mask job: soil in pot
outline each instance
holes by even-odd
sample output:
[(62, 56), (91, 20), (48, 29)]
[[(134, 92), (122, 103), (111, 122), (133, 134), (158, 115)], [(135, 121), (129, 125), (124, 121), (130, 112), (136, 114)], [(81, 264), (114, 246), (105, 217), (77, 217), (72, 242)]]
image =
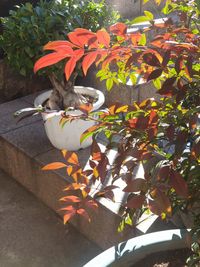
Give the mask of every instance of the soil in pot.
[(133, 267), (187, 267), (186, 262), (187, 258), (191, 255), (191, 250), (187, 249), (176, 249), (178, 250), (166, 251), (165, 251), (154, 253), (148, 256), (142, 260), (132, 266)]

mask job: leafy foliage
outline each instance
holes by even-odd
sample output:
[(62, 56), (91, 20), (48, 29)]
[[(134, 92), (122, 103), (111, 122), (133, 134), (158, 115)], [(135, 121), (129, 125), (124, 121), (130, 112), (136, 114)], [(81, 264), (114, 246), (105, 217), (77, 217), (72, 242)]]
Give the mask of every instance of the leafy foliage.
[[(78, 27), (85, 27), (95, 31), (105, 25), (105, 27), (119, 18), (118, 14), (105, 4), (105, 1), (95, 2), (88, 0), (83, 1), (73, 0), (49, 1), (47, 2), (42, 0), (34, 7), (29, 3), (16, 7), (16, 10), (10, 12), (10, 17), (1, 18), (3, 26), (3, 33), (0, 37), (0, 47), (2, 47), (5, 52), (8, 61), (10, 65), (24, 76), (33, 74), (33, 67), (36, 60), (43, 55), (43, 45), (47, 43), (50, 40), (60, 39), (64, 40), (67, 33)], [(57, 76), (60, 75), (63, 65), (61, 64), (51, 69), (51, 71), (55, 72)]]
[[(133, 221), (133, 215), (139, 211), (141, 215), (145, 211), (155, 214), (166, 220), (172, 217), (177, 212), (185, 214), (193, 220), (193, 226), (199, 229), (200, 217), (199, 193), (200, 189), (200, 125), (199, 121), (200, 107), (200, 28), (199, 19), (200, 13), (197, 1), (167, 1), (164, 12), (168, 13), (177, 11), (178, 20), (174, 21), (171, 17), (159, 24), (155, 24), (150, 13), (146, 12), (145, 16), (150, 19), (150, 27), (143, 32), (139, 31), (132, 33), (128, 32), (126, 24), (118, 23), (111, 26), (108, 32), (104, 30), (100, 30), (95, 33), (87, 30), (78, 28), (68, 36), (70, 42), (63, 45), (53, 42), (49, 44), (55, 53), (64, 55), (69, 60), (74, 59), (81, 64), (85, 74), (93, 62), (102, 68), (97, 75), (102, 80), (107, 80), (108, 90), (112, 87), (113, 83), (129, 79), (136, 81), (133, 77), (142, 76), (145, 81), (153, 81), (158, 90), (159, 100), (147, 99), (141, 103), (135, 102), (131, 105), (114, 104), (106, 110), (95, 113), (98, 118), (86, 107), (82, 118), (94, 120), (99, 123), (84, 133), (81, 140), (93, 135), (94, 139), (88, 168), (82, 170), (79, 163), (70, 164), (69, 159), (72, 152), (65, 151), (65, 155), (68, 173), (74, 180), (73, 186), (67, 187), (66, 191), (73, 189), (79, 195), (80, 201), (78, 207), (76, 201), (72, 205), (76, 212), (72, 212), (74, 216), (79, 208), (87, 210), (83, 206), (93, 195), (94, 198), (103, 197), (114, 200), (115, 180), (122, 179), (126, 184), (123, 190), (129, 195), (122, 205), (123, 211), (123, 221), (119, 228), (123, 230), (125, 224), (134, 225), (138, 222)], [(107, 139), (108, 145), (103, 148), (97, 143), (96, 138), (101, 131)], [(144, 167), (144, 177), (137, 178), (133, 177), (134, 170), (141, 163)], [(110, 149), (115, 149), (118, 153), (114, 162), (110, 162), (107, 153)], [(144, 42), (144, 37), (150, 31), (156, 33), (152, 39)], [(36, 70), (43, 67), (41, 57), (35, 66)], [(45, 66), (51, 65), (51, 53), (46, 57), (50, 59)], [(69, 78), (68, 64), (65, 69), (66, 78)], [(111, 175), (111, 183), (107, 185), (107, 175)], [(63, 121), (73, 119), (63, 115)], [(186, 15), (189, 10), (192, 16)], [(82, 55), (76, 60), (77, 54)]]

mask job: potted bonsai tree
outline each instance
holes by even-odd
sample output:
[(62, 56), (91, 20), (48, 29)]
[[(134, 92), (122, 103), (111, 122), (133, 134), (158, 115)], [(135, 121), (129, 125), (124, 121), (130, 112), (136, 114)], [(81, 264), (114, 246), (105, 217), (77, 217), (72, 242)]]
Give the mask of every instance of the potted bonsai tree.
[[(77, 29), (69, 35), (70, 42), (63, 43), (65, 47), (56, 41), (51, 43), (51, 47), (60, 62), (59, 53), (66, 49), (66, 57), (73, 58), (75, 52), (84, 49), (81, 58), (81, 64), (85, 74), (92, 63), (100, 64), (102, 68), (98, 74), (102, 79), (106, 79), (109, 87), (123, 74), (126, 80), (129, 77), (133, 79), (138, 72), (147, 81), (153, 80), (161, 99), (147, 99), (140, 103), (135, 102), (131, 105), (121, 105), (117, 103), (105, 110), (98, 113), (98, 119), (94, 118), (94, 113), (86, 108), (82, 117), (100, 122), (82, 135), (81, 141), (90, 136), (96, 137), (102, 131), (107, 139), (107, 147), (102, 148), (94, 138), (88, 167), (84, 170), (80, 165), (76, 154), (65, 150), (63, 152), (66, 163), (52, 163), (43, 168), (49, 170), (56, 168), (66, 168), (68, 175), (72, 176), (73, 183), (64, 190), (70, 193), (61, 199), (67, 205), (63, 208), (65, 224), (75, 216), (82, 216), (90, 222), (89, 208), (98, 208), (98, 203), (94, 200), (102, 196), (114, 200), (114, 191), (118, 186), (116, 182), (120, 180), (124, 185), (122, 190), (126, 195), (122, 207), (122, 221), (119, 227), (119, 231), (123, 230), (126, 225), (134, 225), (138, 223), (135, 219), (135, 214), (140, 217), (146, 212), (155, 214), (163, 220), (169, 220), (177, 214), (182, 217), (185, 227), (192, 228), (196, 238), (194, 247), (195, 255), (190, 260), (194, 263), (199, 262), (199, 241), (200, 233), (199, 229), (200, 209), (199, 199), (200, 181), (199, 171), (200, 153), (200, 126), (199, 122), (200, 104), (200, 31), (199, 21), (200, 9), (198, 1), (183, 1), (168, 1), (163, 11), (168, 14), (176, 11), (180, 20), (174, 22), (172, 18), (155, 25), (153, 21), (153, 14), (146, 12), (141, 20), (147, 19), (151, 22), (150, 30), (164, 30), (148, 42), (144, 41), (144, 33), (139, 32), (129, 33), (125, 24), (117, 23), (111, 26), (108, 32), (104, 30), (93, 33), (83, 29)], [(143, 168), (140, 178), (134, 177), (134, 171), (138, 164), (142, 164)], [(111, 161), (106, 152), (114, 148), (117, 152), (116, 158)], [(35, 71), (52, 63), (44, 64), (41, 59), (35, 64)], [(63, 115), (62, 123), (76, 118)], [(71, 65), (65, 68), (65, 73), (69, 74)], [(46, 57), (51, 59), (51, 53)], [(111, 63), (117, 65), (114, 69)], [(108, 184), (108, 174), (110, 179)]]
[[(116, 21), (119, 17), (118, 13), (113, 11), (110, 6), (106, 5), (105, 1), (94, 2), (89, 0), (83, 1), (72, 0), (52, 1), (45, 1), (41, 0), (39, 4), (34, 7), (29, 3), (16, 7), (16, 10), (10, 12), (10, 16), (2, 19), (3, 29), (3, 33), (0, 37), (0, 45), (4, 50), (9, 65), (20, 73), (25, 76), (33, 76), (33, 68), (34, 62), (51, 48), (51, 42), (43, 50), (43, 45), (52, 40), (57, 39), (64, 40), (67, 33), (78, 27), (86, 27), (92, 30), (96, 30), (104, 26), (105, 27), (111, 22)], [(86, 94), (92, 94), (93, 98), (99, 99), (94, 104), (95, 109), (102, 105), (104, 98), (102, 94), (93, 89), (86, 89), (83, 87), (78, 87), (74, 90), (75, 81), (78, 74), (82, 74), (78, 65), (75, 69), (71, 67), (70, 75), (70, 79), (66, 80), (63, 70), (63, 64), (61, 63), (54, 67), (41, 71), (39, 75), (45, 75), (50, 79), (53, 90), (38, 98), (35, 103), (44, 104), (41, 102), (46, 101), (46, 107), (52, 110), (64, 110), (70, 107), (76, 108), (82, 103), (86, 103), (88, 99), (82, 96), (83, 91), (87, 90)], [(58, 122), (60, 117), (60, 113), (55, 115), (54, 120), (51, 112), (51, 119), (44, 123), (50, 140), (58, 148), (65, 148), (77, 150), (78, 148), (86, 146), (88, 142), (80, 146), (80, 136), (78, 133), (77, 144), (71, 147), (65, 144), (70, 137), (61, 140), (60, 136), (64, 136), (67, 132), (69, 133), (80, 128), (79, 124), (74, 126), (74, 130), (64, 130), (60, 129), (55, 133), (59, 127)], [(75, 64), (81, 56), (81, 50), (67, 63), (71, 66)], [(91, 126), (91, 122), (82, 122), (83, 128), (80, 129), (81, 132)], [(54, 63), (58, 61), (52, 54), (50, 59), (49, 57), (48, 62)], [(61, 52), (60, 58), (67, 58)], [(70, 123), (71, 127), (78, 122)], [(64, 45), (66, 41), (62, 41), (59, 43)], [(45, 61), (46, 54), (43, 59), (43, 65)], [(73, 140), (75, 140), (76, 132), (73, 136)], [(44, 120), (47, 120), (44, 113)], [(73, 50), (71, 46), (70, 52)], [(55, 138), (55, 134), (59, 135)], [(47, 114), (48, 119), (50, 115)]]

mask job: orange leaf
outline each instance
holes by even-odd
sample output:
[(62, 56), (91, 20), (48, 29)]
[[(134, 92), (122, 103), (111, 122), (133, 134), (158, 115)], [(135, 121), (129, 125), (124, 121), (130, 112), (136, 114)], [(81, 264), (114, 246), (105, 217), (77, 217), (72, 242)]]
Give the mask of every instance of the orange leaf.
[(104, 45), (104, 46), (108, 48), (110, 44), (110, 36), (106, 30), (98, 30), (96, 34), (97, 36), (98, 41), (99, 43)]
[[(71, 195), (72, 196), (67, 196), (60, 199), (60, 201), (62, 201), (72, 203), (76, 203), (81, 202), (81, 199), (79, 197)], [(67, 210), (65, 208), (62, 208), (63, 211), (64, 209)]]
[(35, 73), (42, 68), (55, 64), (64, 59), (70, 56), (70, 55), (65, 53), (65, 51), (61, 51), (63, 52), (54, 52), (49, 54), (42, 57), (38, 60), (36, 62), (34, 66), (34, 73)]
[(96, 152), (92, 153), (92, 160), (96, 161), (100, 161), (102, 158), (102, 153), (100, 152)]
[(73, 171), (73, 167), (71, 165), (67, 167), (67, 174), (70, 176), (71, 175)]
[(118, 22), (119, 23), (113, 24), (115, 25), (110, 26), (110, 31), (114, 34), (119, 36), (123, 36), (125, 35), (127, 31), (127, 27), (126, 24)]
[(96, 51), (92, 52), (86, 55), (83, 60), (82, 65), (83, 70), (84, 74), (85, 75), (86, 75), (89, 68), (94, 62), (96, 60), (98, 53), (99, 52)]
[(62, 168), (67, 167), (67, 165), (61, 162), (56, 162), (48, 164), (41, 169), (43, 170), (54, 170)]
[(66, 211), (63, 217), (64, 223), (65, 225), (76, 213), (76, 211), (74, 207), (72, 206), (68, 206), (68, 207), (61, 209)]
[(82, 216), (88, 221), (90, 222), (91, 220), (88, 214), (85, 209), (81, 209), (83, 208), (77, 210), (77, 214), (78, 214)]
[(79, 110), (80, 110), (85, 114), (87, 114), (92, 110), (93, 106), (93, 105), (89, 103), (87, 104), (80, 105), (79, 108), (78, 106)]
[(52, 42), (48, 42), (43, 48), (45, 50), (51, 50), (58, 51), (63, 50), (69, 53), (69, 54), (73, 54), (73, 49), (71, 48), (75, 46), (71, 43), (67, 41), (50, 41)]
[(64, 191), (73, 190), (77, 190), (85, 188), (87, 186), (84, 184), (73, 183), (71, 184), (64, 189)]
[(73, 165), (78, 165), (79, 163), (77, 154), (75, 152), (71, 152), (68, 156), (67, 159), (68, 163), (75, 164)]

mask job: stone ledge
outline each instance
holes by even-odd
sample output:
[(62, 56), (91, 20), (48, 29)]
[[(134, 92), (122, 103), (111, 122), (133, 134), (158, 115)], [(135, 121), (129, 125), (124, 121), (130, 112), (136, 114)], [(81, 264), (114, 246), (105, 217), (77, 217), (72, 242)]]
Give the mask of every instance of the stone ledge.
[[(20, 108), (24, 108), (29, 106), (36, 94), (33, 97), (32, 95), (0, 105), (0, 113), (4, 115), (0, 118), (5, 122), (0, 125), (0, 148), (1, 152), (0, 161), (0, 168), (3, 170), (25, 187), (48, 206), (61, 215), (59, 211), (61, 205), (58, 200), (63, 196), (63, 188), (71, 181), (69, 177), (66, 177), (62, 170), (45, 172), (40, 169), (48, 163), (55, 161), (63, 160), (60, 151), (52, 147), (45, 134), (43, 123), (39, 117), (29, 118), (17, 124), (13, 118), (13, 113)], [(134, 236), (133, 230), (129, 229), (122, 234), (116, 234), (120, 220), (120, 216), (108, 209), (104, 202), (104, 206), (101, 202), (97, 213), (91, 214), (92, 220), (91, 224), (87, 223), (82, 217), (73, 220), (72, 223), (76, 228), (90, 240), (95, 242), (99, 246), (104, 249), (130, 237)], [(89, 148), (78, 152), (79, 159), (83, 167), (86, 163), (89, 156)]]
[[(0, 120), (5, 122), (0, 124), (0, 149), (1, 153), (0, 160), (0, 168), (6, 172), (31, 192), (48, 206), (60, 215), (61, 204), (58, 200), (63, 196), (63, 188), (72, 181), (69, 176), (68, 178), (63, 170), (58, 170), (46, 172), (40, 170), (43, 166), (54, 161), (63, 161), (60, 151), (52, 147), (46, 136), (42, 120), (38, 117), (30, 117), (26, 120), (24, 120), (17, 124), (13, 118), (13, 113), (20, 108), (24, 108), (30, 105), (37, 94), (27, 96), (20, 99), (5, 103), (0, 106), (0, 113), (3, 115)], [(145, 223), (140, 225), (135, 230), (128, 228), (121, 234), (117, 234), (117, 228), (120, 222), (119, 207), (110, 201), (103, 199), (99, 204), (99, 208), (97, 213), (90, 213), (92, 220), (91, 224), (87, 223), (84, 218), (80, 217), (72, 220), (72, 224), (84, 235), (103, 249), (105, 249), (129, 238), (147, 231), (153, 222), (145, 219)], [(88, 161), (90, 148), (78, 151), (80, 163), (84, 167)], [(151, 231), (157, 230), (161, 223), (158, 223), (159, 226), (151, 227)]]

